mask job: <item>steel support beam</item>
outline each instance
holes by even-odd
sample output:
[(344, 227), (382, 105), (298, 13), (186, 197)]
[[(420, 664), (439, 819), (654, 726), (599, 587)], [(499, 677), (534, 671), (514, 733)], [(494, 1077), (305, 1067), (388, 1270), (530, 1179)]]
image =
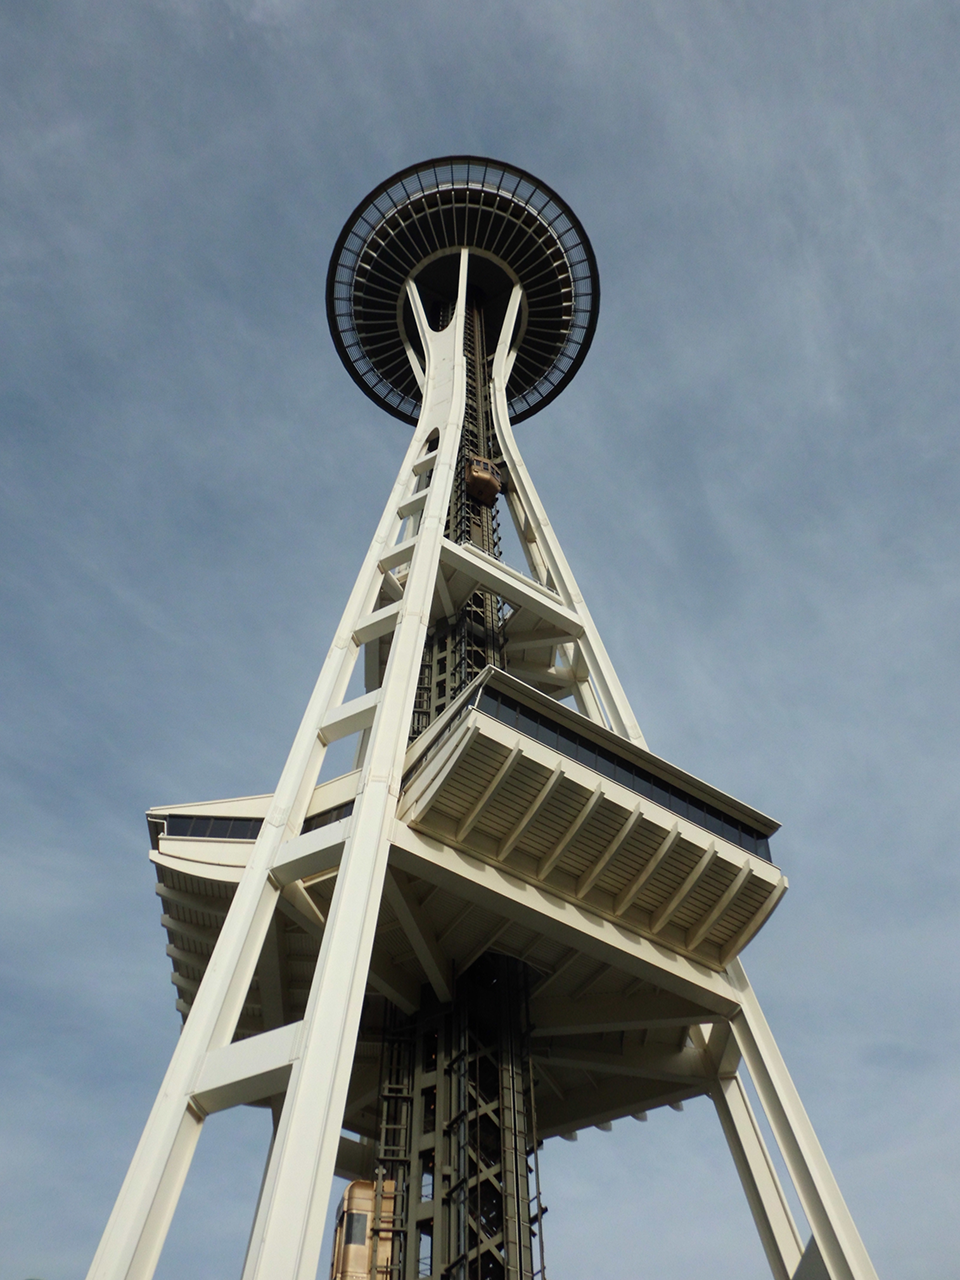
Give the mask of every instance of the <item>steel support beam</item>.
[(732, 1033), (752, 1079), (820, 1251), (829, 1280), (877, 1280), (876, 1273), (861, 1240), (754, 993), (739, 961), (733, 961), (728, 968), (741, 993), (741, 1012), (731, 1022)]
[[(391, 862), (411, 874), (448, 889), (457, 896), (569, 946), (571, 963), (580, 955), (588, 955), (696, 1003), (704, 1009), (730, 1018), (738, 1009), (738, 1000), (733, 986), (725, 974), (713, 971), (594, 913), (582, 911), (559, 898), (547, 888), (523, 881), (507, 870), (468, 855), (410, 829), (400, 820), (393, 827)], [(536, 995), (545, 986), (546, 980), (532, 994)]]
[[(295, 1063), (265, 1180), (244, 1273), (245, 1280), (314, 1280), (327, 1195), (334, 1170), (360, 1008), (366, 982), (417, 672), (438, 572), (444, 524), (454, 472), (465, 393), (463, 340), (467, 255), (462, 254), (457, 319), (440, 334), (425, 326), (421, 338), (428, 353), (424, 410), (311, 697), (270, 806), (231, 903), (211, 903), (226, 916), (162, 1086), (88, 1274), (88, 1280), (150, 1280), (203, 1122), (191, 1096), (207, 1055), (229, 1044), (282, 886), (274, 871), (290, 864), (280, 850), (283, 842), (298, 839), (328, 741), (369, 725), (370, 742), (305, 1019), (304, 1039)], [(363, 637), (388, 626), (395, 626), (384, 689), (342, 705)], [(430, 452), (436, 456), (416, 535), (402, 542), (403, 510), (417, 486), (416, 464)], [(408, 565), (406, 583), (395, 615), (374, 617), (384, 573)], [(321, 836), (321, 850), (300, 845), (293, 859), (336, 850)], [(306, 870), (302, 862), (290, 872), (295, 882)]]
[(736, 1075), (714, 1081), (710, 1092), (764, 1249), (774, 1280), (792, 1280), (802, 1255), (801, 1239), (740, 1078)]

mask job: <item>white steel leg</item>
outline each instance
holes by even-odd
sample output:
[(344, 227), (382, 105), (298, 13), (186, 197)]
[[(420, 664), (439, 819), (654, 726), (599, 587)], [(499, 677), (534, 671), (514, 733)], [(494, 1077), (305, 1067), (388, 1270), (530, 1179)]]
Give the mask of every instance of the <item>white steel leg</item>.
[(731, 1022), (731, 1029), (758, 1094), (808, 1220), (830, 1280), (877, 1280), (876, 1273), (857, 1231), (740, 961), (733, 960), (726, 971), (740, 989), (741, 1011)]
[(532, 568), (540, 562), (546, 566), (551, 583), (567, 607), (576, 612), (585, 629), (577, 644), (586, 663), (590, 678), (611, 728), (622, 736), (642, 746), (646, 745), (638, 723), (614, 669), (517, 446), (509, 419), (506, 391), (512, 360), (509, 344), (520, 300), (520, 287), (516, 285), (503, 324), (493, 364), (491, 387), (491, 402), (496, 434), (509, 470), (511, 496), (508, 503), (522, 544), (535, 543), (527, 552)]
[(203, 1118), (195, 1109), (188, 1107), (184, 1111), (174, 1142), (144, 1223), (143, 1229), (127, 1274), (131, 1280), (150, 1280), (156, 1268), (202, 1128)]
[(417, 433), (439, 432), (437, 455), (397, 618), (381, 696), (373, 724), (350, 833), (345, 847), (305, 1017), (301, 1054), (293, 1069), (244, 1271), (244, 1280), (315, 1280), (327, 1201), (334, 1172), (344, 1110), (400, 784), (402, 764), (439, 566), (443, 531), (454, 477), (466, 392), (463, 340), (468, 254), (461, 254), (459, 292), (454, 321), (439, 335), (427, 327), (414, 289), (411, 296), (427, 358), (424, 401)]
[[(433, 428), (423, 417), (410, 443), (401, 469), (350, 597), (283, 770), (277, 790), (231, 907), (90, 1269), (87, 1280), (150, 1280), (195, 1146), (201, 1122), (189, 1109), (191, 1092), (207, 1052), (229, 1042), (267, 930), (278, 891), (268, 876), (284, 840), (298, 834), (326, 749), (319, 732), (325, 720), (342, 701), (360, 648), (353, 636), (360, 619), (373, 608), (383, 580), (380, 563), (394, 548), (402, 521), (398, 511), (418, 480), (414, 467)], [(434, 508), (444, 501), (439, 492), (446, 486), (446, 502), (456, 458), (456, 441), (449, 445), (454, 457), (435, 476)], [(423, 617), (430, 613), (428, 601), (410, 616)], [(433, 516), (433, 526), (442, 532), (444, 512)], [(433, 402), (442, 400), (442, 388), (434, 387)], [(190, 1144), (183, 1137), (187, 1132), (194, 1134)], [(419, 576), (430, 576), (427, 565)], [(419, 538), (412, 559), (418, 558)]]
[(774, 1280), (792, 1280), (802, 1255), (801, 1239), (739, 1076), (735, 1075), (714, 1082), (711, 1094), (767, 1257)]
[(259, 867), (254, 862), (241, 882), (188, 1019), (176, 1047), (162, 1085), (89, 1272), (87, 1280), (148, 1280), (152, 1276), (199, 1134), (202, 1118), (191, 1111), (190, 1093), (206, 1051), (230, 1040), (233, 1029), (225, 1030), (224, 1011), (231, 1008), (239, 1015), (236, 978), (252, 952), (254, 965), (264, 933), (269, 924), (277, 891), (266, 883), (263, 852), (255, 849), (254, 858), (260, 851)]

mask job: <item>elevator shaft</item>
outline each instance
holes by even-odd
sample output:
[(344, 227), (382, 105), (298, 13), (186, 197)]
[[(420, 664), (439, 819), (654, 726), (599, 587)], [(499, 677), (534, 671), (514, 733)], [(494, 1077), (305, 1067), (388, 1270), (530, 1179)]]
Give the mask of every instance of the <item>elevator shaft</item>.
[(392, 1011), (385, 1031), (381, 1076), (376, 1180), (372, 1188), (381, 1212), (371, 1223), (370, 1272), (374, 1280), (519, 1280), (539, 1280), (543, 1273), (535, 1116), (527, 1044), (525, 968), (518, 960), (488, 953), (460, 979), (453, 1004), (425, 1006), (414, 1018), (404, 1019)]

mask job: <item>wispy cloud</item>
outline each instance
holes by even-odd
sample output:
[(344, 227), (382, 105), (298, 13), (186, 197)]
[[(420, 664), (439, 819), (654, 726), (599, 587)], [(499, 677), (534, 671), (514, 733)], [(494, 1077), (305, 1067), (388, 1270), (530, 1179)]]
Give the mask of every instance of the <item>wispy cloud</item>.
[[(405, 432), (357, 394), (328, 341), (322, 296), (327, 257), (345, 215), (374, 184), (404, 164), (446, 152), (484, 152), (528, 167), (570, 199), (598, 250), (604, 302), (594, 349), (569, 391), (520, 433), (523, 448), (653, 749), (784, 819), (775, 846), (792, 891), (746, 960), (880, 1273), (915, 1280), (948, 1274), (959, 1245), (948, 1198), (957, 1192), (953, 926), (958, 898), (954, 819), (958, 741), (958, 228), (960, 181), (955, 19), (944, 6), (626, 3), (325, 4), (283, 0), (73, 0), (0, 15), (2, 441), (3, 851), (4, 1275), (83, 1274), (177, 1032), (141, 817), (147, 804), (271, 789), (401, 454)], [(705, 1104), (546, 1154), (550, 1274), (627, 1276), (640, 1253), (652, 1274), (681, 1275), (684, 1249), (709, 1254), (717, 1278), (766, 1274), (731, 1168)], [(257, 1116), (210, 1129), (193, 1183), (196, 1206), (234, 1169), (236, 1204), (254, 1195), (264, 1150)], [(222, 1239), (203, 1245), (207, 1219), (187, 1211), (176, 1225), (164, 1274), (220, 1280), (242, 1255), (243, 1213), (228, 1211)], [(680, 1206), (680, 1178), (704, 1190), (697, 1223)], [(625, 1194), (613, 1256), (608, 1198)]]

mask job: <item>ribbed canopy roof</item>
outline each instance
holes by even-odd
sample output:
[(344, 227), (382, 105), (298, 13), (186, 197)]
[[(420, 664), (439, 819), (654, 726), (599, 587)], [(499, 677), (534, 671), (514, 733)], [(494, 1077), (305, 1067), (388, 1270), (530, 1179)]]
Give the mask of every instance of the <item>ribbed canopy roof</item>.
[(508, 407), (513, 421), (525, 419), (554, 397), (575, 373), (592, 341), (599, 307), (599, 282), (593, 250), (579, 220), (551, 189), (519, 169), (491, 160), (473, 157), (449, 157), (404, 169), (372, 192), (350, 216), (334, 248), (327, 280), (327, 307), (331, 331), (341, 359), (362, 389), (390, 413), (412, 424), (419, 414), (421, 394), (404, 346), (404, 333), (419, 348), (405, 296), (406, 281), (413, 277), (434, 300), (442, 300), (445, 279), (456, 278), (443, 259), (465, 247), (473, 250), (470, 283), (482, 298), (487, 322), (499, 324), (511, 284), (520, 282), (525, 300), (517, 330), (519, 346), (508, 389)]

